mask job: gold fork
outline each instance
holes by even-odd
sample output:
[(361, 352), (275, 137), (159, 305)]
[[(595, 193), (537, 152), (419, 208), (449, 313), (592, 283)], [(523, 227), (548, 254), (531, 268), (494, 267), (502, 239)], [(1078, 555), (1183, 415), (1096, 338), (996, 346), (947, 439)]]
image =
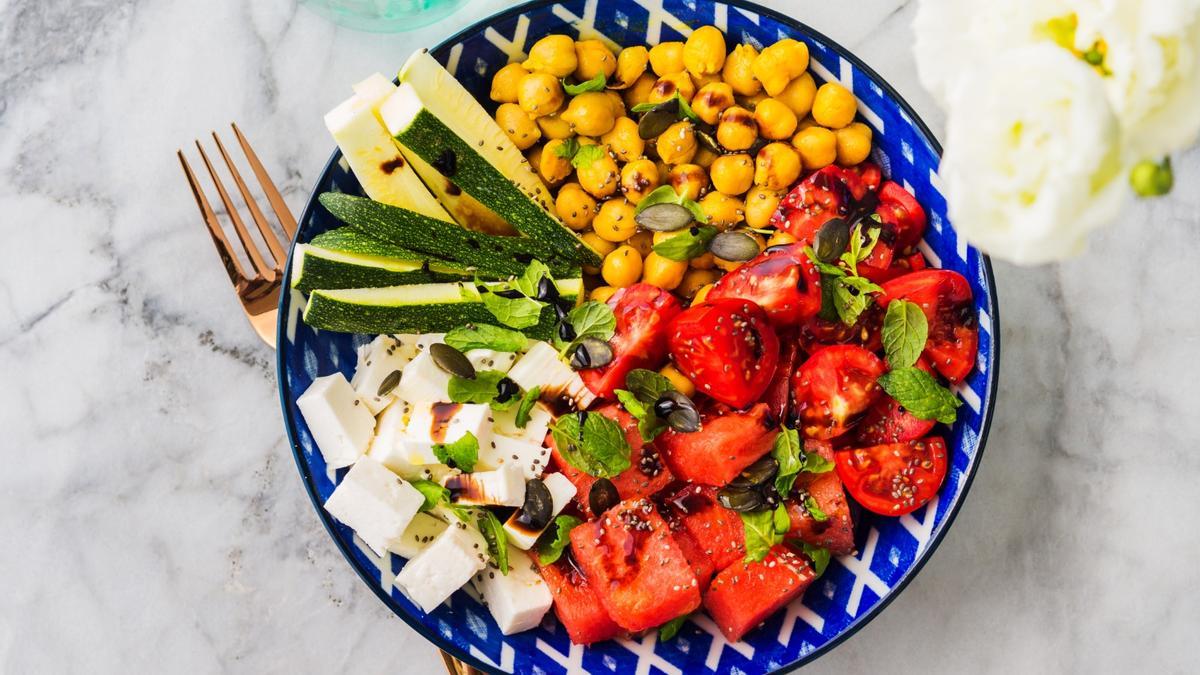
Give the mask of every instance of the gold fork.
[[(212, 132), (213, 140), (231, 175), (246, 207), (268, 249), (270, 263), (258, 248), (230, 196), (222, 183), (199, 140), (195, 144), (254, 273), (249, 274), (235, 254), (219, 220), (181, 149), (177, 154), (207, 228), (248, 320), (261, 339), (274, 349), (276, 345), (276, 330), (277, 310), (286, 252), (251, 193), (216, 132)], [(288, 241), (295, 237), (297, 224), (280, 193), (237, 125), (231, 124), (234, 133)]]

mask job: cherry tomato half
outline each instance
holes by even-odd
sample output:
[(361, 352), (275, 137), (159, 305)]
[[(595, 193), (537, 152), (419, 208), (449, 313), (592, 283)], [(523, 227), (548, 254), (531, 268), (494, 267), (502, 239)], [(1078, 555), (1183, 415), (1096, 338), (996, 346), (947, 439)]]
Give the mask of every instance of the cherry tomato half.
[(852, 204), (866, 195), (867, 188), (860, 176), (851, 170), (831, 165), (817, 171), (802, 181), (781, 201), (779, 209), (770, 221), (773, 226), (794, 236), (801, 245), (811, 244), (819, 227), (832, 218), (845, 215)]
[(917, 244), (923, 235), (927, 221), (925, 212), (914, 196), (898, 183), (888, 181), (882, 184), (879, 193), (879, 202), (876, 212), (885, 224), (885, 228), (890, 226), (894, 234), (894, 248), (901, 251)]
[(928, 338), (924, 353), (936, 370), (953, 383), (962, 381), (974, 368), (978, 346), (978, 320), (969, 283), (963, 276), (950, 270), (927, 269), (898, 277), (882, 284), (883, 292), (878, 298), (879, 305), (885, 307), (895, 299), (905, 299), (920, 306), (928, 321)]
[(832, 439), (846, 432), (878, 398), (882, 391), (876, 380), (886, 370), (883, 362), (873, 353), (860, 347), (851, 345), (837, 345), (823, 348), (815, 352), (796, 371), (792, 379), (794, 411), (800, 429), (806, 437), (821, 440)]
[(948, 468), (948, 455), (945, 441), (939, 437), (836, 451), (835, 456), (836, 471), (853, 498), (867, 510), (883, 515), (900, 516), (911, 512), (929, 502), (943, 483)]

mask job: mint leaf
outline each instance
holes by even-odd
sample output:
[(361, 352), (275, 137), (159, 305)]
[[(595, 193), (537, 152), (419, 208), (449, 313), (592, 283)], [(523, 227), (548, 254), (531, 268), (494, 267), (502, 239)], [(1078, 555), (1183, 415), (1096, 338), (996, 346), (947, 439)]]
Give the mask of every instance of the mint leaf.
[(491, 559), (503, 575), (507, 575), (509, 571), (509, 564), (507, 535), (501, 523), (492, 511), (485, 509), (477, 509), (477, 523), (480, 531), (487, 542)]
[(534, 298), (538, 295), (538, 288), (540, 281), (544, 278), (549, 278), (553, 281), (551, 273), (547, 265), (539, 260), (535, 259), (530, 262), (521, 276), (515, 278), (512, 283), (514, 287), (527, 297)]
[(797, 430), (784, 427), (776, 438), (771, 455), (780, 464), (775, 480), (776, 489), (781, 497), (785, 497), (789, 494), (799, 473), (803, 468), (801, 444)]
[(441, 504), (445, 504), (450, 502), (450, 491), (443, 486), (433, 481), (424, 479), (419, 479), (410, 482), (412, 486), (423, 494), (425, 501), (419, 510), (424, 512), (429, 511)]
[(554, 150), (555, 155), (564, 159), (572, 159), (581, 147), (577, 139), (573, 137), (563, 141), (563, 142), (555, 145)]
[(834, 290), (834, 304), (839, 317), (846, 326), (854, 326), (858, 321), (861, 315), (870, 305), (873, 301), (872, 292), (882, 292), (882, 288), (865, 278), (854, 276), (845, 276), (836, 278)]
[(892, 369), (914, 366), (924, 349), (928, 334), (928, 323), (927, 318), (919, 306), (909, 301), (900, 299), (889, 303), (885, 316), (882, 329), (882, 340), (887, 360)]
[[(840, 258), (850, 271), (852, 275), (857, 276), (857, 264), (865, 260), (871, 253), (877, 244), (881, 230), (879, 226), (872, 227), (863, 232), (862, 223), (860, 222), (855, 224), (850, 236), (848, 249)], [(866, 236), (866, 243), (862, 240)]]
[(612, 420), (600, 414), (586, 412), (560, 416), (550, 428), (558, 451), (570, 465), (592, 476), (612, 478), (629, 468), (631, 449), (620, 426)]
[(486, 324), (468, 324), (468, 325), (453, 329), (447, 333), (444, 339), (445, 344), (464, 352), (473, 349), (489, 349), (502, 352), (515, 352), (525, 349), (529, 341), (525, 335), (517, 331)]
[(790, 528), (790, 518), (784, 505), (780, 504), (775, 510), (765, 510), (740, 514), (744, 527), (745, 534), (746, 562), (758, 562), (764, 559), (773, 547), (783, 541), (784, 536)]
[(818, 258), (814, 249), (810, 246), (806, 246), (803, 250), (811, 262), (821, 274), (836, 277), (842, 277), (846, 276), (846, 271), (836, 265), (823, 262)]
[(659, 642), (664, 642), (672, 640), (677, 634), (687, 620), (689, 615), (683, 615), (669, 621), (658, 628), (658, 638)]
[(598, 145), (582, 145), (571, 159), (572, 166), (576, 168), (585, 168), (591, 166), (591, 164), (600, 159), (606, 154), (605, 147)]
[(477, 371), (475, 379), (468, 379), (457, 376), (451, 376), (447, 389), (450, 400), (457, 403), (469, 403), (488, 404), (497, 410), (506, 410), (517, 404), (518, 400), (515, 396), (510, 398), (503, 402), (496, 401), (499, 391), (498, 384), (507, 377), (505, 373), (495, 370)]
[(568, 343), (555, 335), (555, 343), (562, 353), (566, 353), (574, 346), (578, 344), (586, 337), (593, 337), (606, 341), (613, 337), (616, 327), (616, 320), (613, 311), (607, 304), (596, 301), (588, 301), (572, 309), (567, 315), (565, 320), (574, 330), (576, 337)]
[(539, 322), (543, 304), (529, 297), (507, 298), (498, 295), (488, 287), (480, 292), (480, 297), (486, 309), (503, 324), (512, 328), (520, 329), (535, 326)]
[(651, 442), (666, 429), (666, 424), (656, 415), (652, 404), (646, 405), (631, 392), (623, 389), (617, 389), (613, 391), (618, 399), (625, 408), (627, 412), (638, 420), (638, 429), (643, 441)]
[(710, 243), (717, 234), (717, 228), (708, 225), (698, 227), (694, 226), (671, 237), (653, 246), (653, 251), (664, 257), (674, 261), (687, 261), (705, 254)]
[[(570, 539), (569, 535), (572, 529), (581, 524), (582, 520), (574, 516), (566, 515), (559, 515), (555, 520), (553, 526), (553, 538), (543, 536), (537, 548), (538, 559), (541, 565), (548, 565), (557, 561), (570, 544)], [(551, 528), (547, 528), (547, 535), (551, 532)]]
[(822, 575), (826, 569), (831, 559), (831, 554), (828, 549), (801, 542), (801, 547), (805, 555), (810, 559), (815, 573), (818, 577)]
[(514, 423), (517, 428), (524, 429), (528, 424), (530, 420), (530, 413), (540, 396), (540, 386), (534, 386), (532, 389), (526, 390), (520, 401), (515, 417)]
[(829, 517), (820, 507), (816, 500), (810, 493), (804, 496), (803, 504), (805, 508), (815, 521), (820, 522), (824, 522), (828, 521)]
[(678, 193), (672, 185), (668, 184), (660, 186), (643, 197), (635, 208), (635, 216), (650, 206), (665, 203), (677, 204), (685, 207), (692, 213), (693, 219), (700, 223), (708, 223), (708, 217), (701, 208), (698, 202)]
[(462, 437), (455, 441), (447, 444), (434, 444), (431, 449), (438, 461), (449, 466), (458, 468), (465, 472), (472, 472), (478, 459), (479, 446), (477, 437), (471, 432), (466, 432)]
[(948, 389), (937, 382), (929, 373), (914, 367), (894, 369), (879, 377), (878, 381), (884, 390), (902, 406), (917, 418), (925, 420), (936, 420), (945, 424), (953, 424), (956, 419), (956, 410), (962, 402)]
[(823, 457), (819, 452), (813, 451), (807, 451), (803, 454), (802, 469), (803, 472), (817, 474), (826, 473), (833, 470), (835, 466), (834, 462)]
[[(698, 116), (687, 101), (683, 99), (677, 91), (673, 97), (679, 101), (679, 110), (678, 115), (680, 120), (687, 119), (696, 122), (700, 121)], [(645, 102), (637, 104), (631, 108), (631, 112), (636, 113), (646, 112), (655, 108), (667, 101), (660, 101), (655, 103)]]
[(626, 388), (645, 404), (651, 407), (663, 394), (676, 390), (669, 379), (657, 372), (646, 369), (639, 368), (629, 371), (625, 380)]
[(574, 96), (588, 92), (604, 91), (607, 83), (607, 79), (605, 74), (601, 72), (594, 77), (578, 84), (568, 84), (565, 79), (561, 82), (566, 95)]

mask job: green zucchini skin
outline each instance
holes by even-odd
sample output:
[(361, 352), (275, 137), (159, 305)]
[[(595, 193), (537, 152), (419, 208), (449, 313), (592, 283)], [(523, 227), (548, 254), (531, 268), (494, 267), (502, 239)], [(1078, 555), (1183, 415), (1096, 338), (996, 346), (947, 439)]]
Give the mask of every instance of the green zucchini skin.
[(435, 272), (425, 267), (410, 271), (396, 271), (368, 265), (358, 265), (314, 256), (306, 256), (300, 275), (295, 280), (294, 288), (306, 294), (318, 289), (368, 288), (462, 280), (466, 275)]
[(352, 227), (341, 227), (315, 236), (308, 243), (319, 248), (344, 253), (385, 257), (403, 260), (414, 260), (433, 259), (427, 254), (421, 253), (362, 233)]
[(407, 126), (394, 136), (401, 143), (428, 163), (436, 167), (446, 163), (442, 160), (446, 152), (452, 153), (454, 169), (446, 176), (452, 183), (511, 223), (520, 232), (530, 238), (541, 241), (570, 258), (577, 265), (600, 265), (601, 257), (568, 228), (548, 213), (553, 204), (539, 204), (533, 197), (524, 193), (508, 178), (426, 109), (422, 107)]
[(319, 196), (320, 203), (335, 217), (368, 236), (382, 239), (406, 249), (410, 248), (435, 257), (456, 261), (479, 270), (504, 275), (520, 275), (532, 259), (542, 260), (556, 277), (568, 274), (572, 268), (570, 262), (545, 244), (529, 237), (499, 237), (467, 230), (456, 224), (437, 220), (409, 210), (342, 193), (325, 192)]

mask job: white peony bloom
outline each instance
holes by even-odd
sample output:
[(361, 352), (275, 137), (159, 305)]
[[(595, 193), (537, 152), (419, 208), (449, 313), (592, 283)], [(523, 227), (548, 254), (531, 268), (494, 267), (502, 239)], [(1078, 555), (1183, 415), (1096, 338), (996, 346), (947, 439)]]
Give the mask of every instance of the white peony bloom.
[(1006, 51), (956, 89), (950, 103), (945, 153), (939, 170), (946, 184), (949, 215), (957, 231), (985, 252), (1019, 264), (1035, 264), (1062, 259), (1082, 251), (1087, 233), (1116, 219), (1128, 190), (1120, 125), (1109, 104), (1101, 79), (1091, 67), (1067, 50), (1049, 43), (1027, 45)]

